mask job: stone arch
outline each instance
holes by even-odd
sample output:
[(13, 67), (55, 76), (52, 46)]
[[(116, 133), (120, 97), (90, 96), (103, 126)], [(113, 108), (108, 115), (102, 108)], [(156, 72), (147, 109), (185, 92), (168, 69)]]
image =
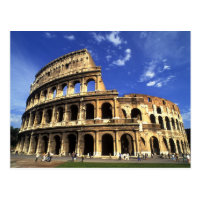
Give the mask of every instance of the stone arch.
[(89, 119), (94, 119), (94, 105), (90, 103), (88, 104), (86, 104), (86, 120)]
[(168, 117), (166, 115), (165, 119), (166, 125), (167, 130), (171, 130), (170, 122)]
[(35, 136), (33, 137), (32, 148), (33, 153), (34, 155), (37, 151), (38, 143), (39, 136)]
[(178, 120), (176, 119), (177, 130), (180, 130)]
[(131, 118), (137, 118), (138, 120), (142, 120), (142, 116), (141, 111), (137, 108), (133, 108), (131, 111)]
[(171, 137), (169, 140), (170, 145), (171, 153), (176, 153), (176, 149), (174, 141)]
[(47, 90), (44, 90), (43, 93), (44, 101), (48, 100), (47, 99)]
[(51, 88), (50, 93), (51, 97), (49, 98), (53, 99), (56, 98), (57, 92), (57, 90), (55, 86)]
[(139, 146), (140, 144), (140, 150), (141, 152), (145, 151), (145, 141), (143, 137), (140, 137)]
[(163, 119), (160, 115), (158, 118), (161, 130), (162, 129), (164, 129), (164, 126)]
[(127, 118), (127, 114), (125, 110), (123, 109), (122, 108), (123, 118)]
[(150, 118), (151, 123), (155, 123), (154, 124), (156, 123), (156, 119), (154, 115), (152, 114), (151, 113)]
[(68, 88), (66, 83), (65, 83), (63, 84), (62, 85), (62, 96), (66, 96), (67, 94)]
[(78, 120), (78, 106), (76, 105), (71, 105), (70, 109), (71, 115), (71, 121)]
[(150, 143), (151, 153), (154, 154), (159, 155), (160, 153), (159, 143), (158, 139), (154, 136), (153, 135), (150, 139)]
[(84, 137), (84, 155), (88, 155), (86, 154), (90, 153), (90, 155), (93, 155), (94, 151), (94, 141), (93, 136), (89, 134), (85, 134)]
[(41, 124), (42, 120), (43, 111), (40, 110), (37, 115), (37, 123), (38, 125)]
[(43, 136), (41, 142), (41, 153), (47, 153), (48, 149), (48, 144), (49, 138), (47, 136)]
[(179, 140), (176, 141), (177, 145), (178, 153), (181, 154), (182, 153), (181, 150)]
[(76, 152), (76, 136), (74, 134), (70, 134), (66, 137), (68, 138), (68, 142), (69, 148), (68, 149), (68, 153), (71, 153)]
[(74, 94), (80, 93), (80, 87), (81, 89), (80, 85), (81, 87), (80, 81), (75, 81), (74, 84)]
[(61, 150), (61, 137), (59, 135), (55, 135), (54, 138), (54, 145), (53, 152), (54, 154), (59, 155)]
[(171, 121), (173, 129), (175, 130), (175, 123), (173, 118), (171, 118)]
[(112, 105), (111, 104), (106, 102), (107, 103), (103, 103), (101, 108), (102, 112), (102, 119), (112, 119)]
[(114, 149), (113, 151), (114, 146), (113, 145), (113, 138), (111, 134), (104, 134), (102, 137), (102, 155), (113, 155), (114, 153)]
[(162, 114), (161, 109), (158, 105), (157, 110), (158, 115), (159, 114)]
[(48, 109), (46, 112), (46, 123), (50, 123), (52, 119), (52, 109)]
[(63, 121), (64, 111), (63, 107), (59, 107), (58, 110), (58, 119), (57, 117), (58, 122), (62, 122)]
[(86, 83), (87, 87), (87, 92), (94, 91), (95, 91), (95, 80), (93, 78), (89, 78), (91, 79), (88, 79)]
[(163, 138), (163, 142), (166, 150), (169, 151), (169, 149), (166, 138), (164, 136)]
[(126, 133), (122, 135), (120, 141), (121, 139), (121, 152), (122, 154), (127, 153), (129, 153), (129, 155), (134, 155), (134, 151), (133, 140), (132, 136), (129, 134)]

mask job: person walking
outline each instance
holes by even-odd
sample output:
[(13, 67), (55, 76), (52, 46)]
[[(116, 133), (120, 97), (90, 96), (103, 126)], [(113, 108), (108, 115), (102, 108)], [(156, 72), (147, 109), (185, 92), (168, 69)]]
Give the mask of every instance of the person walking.
[(81, 160), (83, 163), (84, 159), (84, 155), (81, 156)]
[(138, 152), (138, 161), (141, 161), (140, 154)]

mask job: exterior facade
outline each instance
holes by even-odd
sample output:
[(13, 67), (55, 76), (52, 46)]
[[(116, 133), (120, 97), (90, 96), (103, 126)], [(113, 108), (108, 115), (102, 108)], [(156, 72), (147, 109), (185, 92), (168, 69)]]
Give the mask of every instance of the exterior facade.
[[(69, 153), (76, 152), (79, 156), (91, 153), (94, 157), (109, 156), (117, 156), (121, 153), (128, 153), (133, 156), (137, 156), (138, 153), (142, 154), (146, 153), (150, 154), (185, 153), (189, 153), (190, 151), (186, 136), (180, 111), (177, 105), (172, 102), (162, 98), (139, 94), (129, 94), (119, 98), (117, 90), (106, 90), (101, 74), (101, 67), (96, 66), (91, 56), (87, 50), (83, 49), (62, 56), (51, 62), (41, 69), (36, 75), (35, 80), (30, 89), (30, 94), (26, 103), (26, 109), (22, 117), (22, 123), (19, 135), (19, 139), (16, 151), (25, 153), (26, 154), (45, 153), (49, 152), (55, 155), (69, 155)], [(88, 85), (93, 86), (93, 90)]]

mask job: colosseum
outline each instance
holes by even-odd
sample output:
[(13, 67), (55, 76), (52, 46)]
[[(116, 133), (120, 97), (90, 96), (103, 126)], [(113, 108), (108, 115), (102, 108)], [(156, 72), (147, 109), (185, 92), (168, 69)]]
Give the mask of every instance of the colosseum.
[(189, 153), (190, 151), (186, 136), (180, 111), (177, 105), (168, 100), (158, 97), (140, 94), (129, 94), (119, 97), (117, 90), (106, 90), (101, 74), (101, 67), (96, 66), (90, 54), (87, 49), (83, 49), (67, 54), (56, 59), (45, 66), (36, 74), (35, 80), (31, 86), (29, 95), (26, 102), (26, 109), (22, 117), (22, 122), (16, 151), (28, 154), (45, 153), (49, 152), (54, 155), (66, 156), (75, 151), (78, 156), (91, 154), (95, 157), (110, 156), (117, 157), (119, 154), (128, 153), (132, 156), (137, 156), (138, 154), (149, 154)]

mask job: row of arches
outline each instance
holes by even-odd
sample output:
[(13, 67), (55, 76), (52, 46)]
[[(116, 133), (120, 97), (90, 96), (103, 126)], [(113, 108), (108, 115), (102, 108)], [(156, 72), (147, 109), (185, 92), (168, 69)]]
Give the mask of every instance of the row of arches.
[[(182, 123), (180, 122), (178, 122), (177, 118), (175, 121), (172, 117), (171, 120), (171, 124), (170, 126), (170, 121), (168, 117), (167, 116), (164, 118), (165, 120), (165, 122), (167, 130), (171, 130), (173, 128), (175, 130), (179, 130), (183, 131), (184, 128)], [(160, 128), (163, 129), (164, 129), (164, 124), (163, 119), (161, 116), (158, 116), (158, 121), (160, 125)], [(153, 113), (152, 115), (151, 113), (150, 118), (150, 122), (154, 124), (156, 123), (156, 118)]]
[[(56, 155), (60, 155), (63, 144), (63, 140), (67, 140), (64, 142), (67, 146), (63, 147), (67, 153), (72, 153), (77, 151), (77, 134), (70, 134), (66, 136), (57, 135), (53, 136), (50, 140), (49, 135), (41, 136), (40, 140), (38, 135), (32, 136), (32, 138), (30, 141), (30, 135), (26, 141), (22, 136), (19, 142), (19, 148), (28, 153), (29, 146), (31, 146), (30, 152), (33, 154), (37, 153), (45, 153), (50, 152)], [(162, 141), (159, 141), (157, 137), (151, 136), (148, 142), (142, 137), (139, 138), (139, 146), (140, 152), (144, 152), (149, 151), (150, 148), (151, 153), (159, 155), (160, 153), (160, 146), (163, 141), (164, 148), (166, 152), (177, 153), (181, 154), (186, 152), (187, 147), (185, 142), (177, 140), (175, 141), (170, 137), (167, 143), (167, 139), (163, 136)], [(120, 152), (123, 154), (125, 153), (129, 153), (129, 155), (136, 155), (136, 147), (134, 144), (134, 139), (130, 134), (126, 133), (121, 136), (120, 140), (121, 146)], [(115, 142), (113, 137), (110, 133), (105, 133), (101, 139), (101, 155), (114, 155), (114, 148)], [(81, 154), (87, 155), (89, 152), (92, 156), (94, 154), (95, 144), (94, 137), (90, 134), (85, 134), (81, 140), (80, 148)], [(24, 147), (25, 144), (25, 149)]]
[[(63, 83), (63, 84), (56, 87), (54, 86), (49, 89), (46, 89), (42, 91), (41, 92), (34, 95), (32, 97), (27, 103), (27, 105), (28, 107), (33, 105), (41, 101), (45, 101), (49, 99), (53, 99), (57, 97), (58, 96), (65, 96), (69, 94), (76, 94), (82, 92), (81, 89), (81, 85), (80, 81), (74, 81), (70, 86), (67, 83)], [(85, 84), (85, 87), (84, 92), (90, 92), (95, 91), (96, 84), (94, 79), (88, 79)]]

